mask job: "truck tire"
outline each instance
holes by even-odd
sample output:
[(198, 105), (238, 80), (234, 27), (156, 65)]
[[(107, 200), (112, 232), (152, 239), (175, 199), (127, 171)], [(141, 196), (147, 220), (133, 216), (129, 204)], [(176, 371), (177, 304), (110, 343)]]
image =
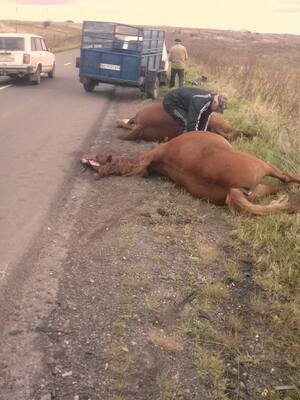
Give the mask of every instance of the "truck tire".
[(157, 99), (158, 98), (159, 90), (159, 80), (156, 71), (150, 71), (152, 72), (148, 72), (145, 78), (145, 90), (146, 96), (153, 99)]
[(94, 89), (96, 85), (96, 83), (92, 80), (87, 80), (87, 81), (83, 83), (83, 84), (85, 91), (90, 92), (92, 92)]
[(159, 73), (159, 82), (160, 86), (163, 86), (167, 85), (168, 82), (167, 73), (166, 71), (162, 71), (160, 72)]

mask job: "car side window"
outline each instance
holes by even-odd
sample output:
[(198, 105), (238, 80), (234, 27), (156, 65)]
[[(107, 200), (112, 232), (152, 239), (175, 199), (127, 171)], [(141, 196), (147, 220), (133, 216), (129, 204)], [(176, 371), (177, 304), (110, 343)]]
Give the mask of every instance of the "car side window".
[(31, 51), (37, 51), (36, 45), (35, 38), (31, 37)]
[(36, 48), (37, 51), (42, 51), (42, 47), (40, 38), (35, 38)]
[(43, 51), (47, 51), (48, 50), (46, 45), (43, 39), (41, 39), (41, 43)]

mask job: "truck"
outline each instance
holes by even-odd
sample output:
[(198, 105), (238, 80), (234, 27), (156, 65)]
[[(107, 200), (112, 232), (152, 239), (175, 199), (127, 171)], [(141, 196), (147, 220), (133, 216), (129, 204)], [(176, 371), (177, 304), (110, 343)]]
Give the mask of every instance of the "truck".
[(167, 84), (168, 57), (165, 42), (165, 33), (163, 30), (140, 27), (111, 22), (93, 21), (83, 21), (80, 56), (76, 61), (76, 65), (79, 69), (79, 78), (84, 88), (88, 92), (92, 92), (99, 83), (105, 83), (139, 88), (148, 97), (154, 99), (158, 98), (159, 86)]

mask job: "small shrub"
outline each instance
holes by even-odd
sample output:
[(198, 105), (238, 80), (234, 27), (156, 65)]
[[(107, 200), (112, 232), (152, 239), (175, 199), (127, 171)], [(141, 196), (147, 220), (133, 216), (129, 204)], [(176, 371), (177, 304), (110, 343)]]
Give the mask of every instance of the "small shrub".
[(43, 27), (46, 28), (50, 26), (51, 25), (51, 21), (48, 20), (43, 22)]

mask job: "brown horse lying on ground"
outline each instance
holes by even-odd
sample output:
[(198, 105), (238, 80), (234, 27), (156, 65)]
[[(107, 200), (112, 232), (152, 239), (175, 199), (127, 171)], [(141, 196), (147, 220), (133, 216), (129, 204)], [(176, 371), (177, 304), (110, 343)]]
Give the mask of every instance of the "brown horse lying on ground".
[[(169, 140), (181, 134), (182, 132), (176, 121), (164, 110), (162, 103), (152, 103), (145, 106), (138, 111), (134, 117), (128, 120), (117, 120), (117, 126), (122, 128), (129, 129), (129, 133), (119, 135), (119, 138), (125, 140), (135, 140), (156, 141), (161, 142)], [(228, 140), (233, 140), (242, 136), (252, 136), (247, 133), (237, 130), (230, 125), (220, 114), (212, 113), (210, 116), (208, 123), (208, 131), (216, 133), (224, 137)]]
[[(153, 149), (131, 158), (127, 157), (102, 157), (93, 155), (85, 157), (81, 160), (83, 164), (91, 166), (103, 177), (110, 175), (145, 175), (151, 171), (160, 173), (168, 177), (176, 183), (183, 187), (195, 197), (208, 200), (213, 203), (219, 205), (227, 204), (232, 211), (237, 213), (242, 212), (252, 215), (267, 215), (285, 212), (296, 212), (300, 210), (300, 197), (295, 195), (283, 196), (267, 205), (259, 205), (251, 203), (251, 201), (287, 188), (294, 182), (300, 183), (300, 174), (292, 176), (281, 172), (275, 167), (247, 153), (235, 150), (225, 139), (218, 135), (206, 132), (189, 132), (170, 141), (159, 145)], [(284, 183), (272, 186), (259, 184), (264, 176), (270, 176), (278, 179)]]

